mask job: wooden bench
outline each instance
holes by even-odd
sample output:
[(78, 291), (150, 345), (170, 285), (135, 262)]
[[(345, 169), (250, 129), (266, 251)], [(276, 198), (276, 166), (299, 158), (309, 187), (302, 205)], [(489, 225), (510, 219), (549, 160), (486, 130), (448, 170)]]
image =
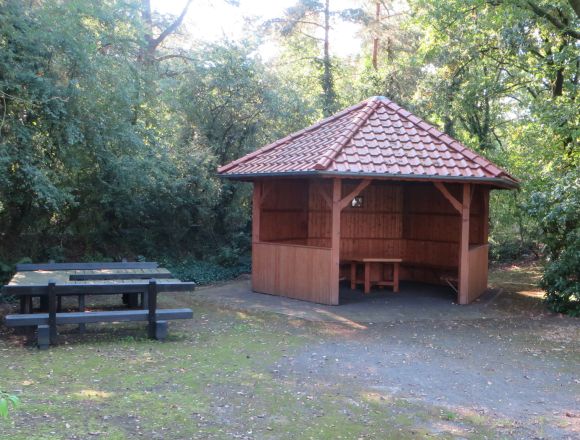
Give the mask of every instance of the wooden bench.
[[(157, 310), (157, 294), (161, 292), (172, 292), (193, 291), (196, 283), (188, 282), (178, 282), (150, 280), (132, 280), (131, 282), (82, 284), (57, 284), (53, 281), (49, 281), (47, 285), (5, 285), (2, 290), (4, 294), (29, 297), (34, 296), (46, 297), (48, 305), (48, 313), (11, 315), (6, 317), (6, 326), (37, 326), (39, 348), (46, 348), (49, 344), (57, 344), (57, 324), (78, 324), (83, 326), (87, 323), (95, 322), (135, 321), (144, 320), (148, 321), (148, 334), (150, 338), (163, 339), (167, 332), (167, 319), (187, 319), (192, 317), (192, 311), (188, 309)], [(146, 301), (147, 310), (133, 310), (89, 313), (79, 312), (57, 313), (57, 297), (61, 296), (74, 295), (82, 296), (87, 295), (100, 295), (123, 294), (127, 293), (142, 294)]]
[[(167, 309), (157, 310), (152, 319), (149, 315), (149, 311), (144, 310), (106, 311), (85, 313), (81, 312), (56, 313), (54, 319), (55, 325), (72, 324), (85, 324), (94, 323), (117, 322), (149, 321), (148, 336), (158, 340), (165, 340), (168, 328), (167, 321), (181, 319), (190, 319), (194, 316), (192, 310), (188, 308), (181, 309)], [(52, 342), (50, 328), (50, 316), (47, 312), (38, 314), (16, 315), (9, 315), (5, 317), (5, 324), (9, 327), (37, 327), (37, 344), (40, 349), (47, 349)]]

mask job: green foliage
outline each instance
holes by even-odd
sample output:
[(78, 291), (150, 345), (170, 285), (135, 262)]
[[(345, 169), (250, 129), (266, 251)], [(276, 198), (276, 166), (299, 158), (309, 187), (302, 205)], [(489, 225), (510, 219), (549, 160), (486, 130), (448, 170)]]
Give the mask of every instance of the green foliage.
[(0, 419), (7, 419), (11, 408), (16, 409), (20, 403), (20, 399), (16, 396), (0, 390)]
[(251, 272), (251, 265), (249, 259), (245, 258), (233, 258), (230, 254), (226, 266), (223, 265), (223, 261), (220, 257), (210, 260), (198, 260), (191, 258), (180, 260), (168, 260), (164, 262), (164, 266), (180, 279), (186, 281), (193, 281), (200, 285), (209, 284), (235, 278), (242, 274)]
[(555, 185), (543, 191), (534, 193), (530, 205), (531, 214), (538, 218), (547, 257), (547, 261), (542, 283), (547, 292), (546, 300), (552, 309), (558, 312), (568, 313), (580, 317), (580, 173), (576, 170), (566, 175)]

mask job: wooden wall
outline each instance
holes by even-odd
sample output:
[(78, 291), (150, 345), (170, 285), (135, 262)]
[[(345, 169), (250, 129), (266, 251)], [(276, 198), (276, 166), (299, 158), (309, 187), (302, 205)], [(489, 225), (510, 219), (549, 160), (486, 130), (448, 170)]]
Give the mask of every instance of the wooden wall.
[(254, 243), (252, 255), (252, 287), (254, 291), (325, 304), (335, 305), (338, 303), (332, 296), (330, 279), (331, 257), (331, 250), (329, 249), (277, 243)]
[(306, 243), (308, 235), (308, 203), (309, 185), (307, 180), (289, 179), (285, 180), (267, 180), (263, 186), (262, 207), (260, 229), (260, 241), (271, 241), (293, 243)]
[[(360, 193), (363, 198), (363, 206), (359, 208), (348, 206), (341, 212), (340, 260), (356, 257), (390, 257), (403, 259), (401, 279), (433, 283), (445, 283), (441, 279), (442, 275), (456, 276), (459, 256), (460, 215), (432, 183), (375, 181)], [(289, 179), (265, 181), (260, 232), (261, 242), (273, 242), (330, 248), (331, 222), (331, 212), (328, 202), (332, 190), (330, 180)], [(487, 243), (485, 188), (473, 184), (470, 218), (470, 246)], [(462, 184), (445, 184), (451, 194), (461, 202), (462, 196)], [(342, 186), (343, 197), (354, 189), (358, 180), (344, 180)]]
[(468, 296), (468, 302), (471, 302), (481, 295), (487, 288), (488, 276), (488, 261), (489, 245), (485, 244), (473, 246), (469, 249), (469, 263)]

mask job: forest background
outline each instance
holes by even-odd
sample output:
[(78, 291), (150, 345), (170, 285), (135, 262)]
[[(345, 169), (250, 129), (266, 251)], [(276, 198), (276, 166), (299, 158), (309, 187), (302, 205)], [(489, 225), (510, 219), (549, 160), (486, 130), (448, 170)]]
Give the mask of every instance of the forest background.
[[(203, 0), (181, 0), (175, 14), (160, 13), (148, 0), (0, 0), (0, 282), (8, 279), (18, 261), (147, 259), (161, 261), (183, 278), (205, 283), (234, 276), (249, 269), (250, 231), (250, 187), (217, 178), (216, 167), (372, 95), (385, 95), (495, 162), (522, 181), (520, 191), (495, 191), (491, 200), (491, 259), (496, 262), (536, 258), (544, 265), (543, 283), (552, 309), (580, 315), (579, 283), (580, 253), (580, 118), (577, 98), (580, 72), (580, 0), (507, 0), (298, 0), (274, 18), (245, 16), (243, 30), (237, 38), (207, 39), (193, 36), (185, 18), (201, 13)], [(356, 29), (357, 51), (343, 52), (345, 26)]]

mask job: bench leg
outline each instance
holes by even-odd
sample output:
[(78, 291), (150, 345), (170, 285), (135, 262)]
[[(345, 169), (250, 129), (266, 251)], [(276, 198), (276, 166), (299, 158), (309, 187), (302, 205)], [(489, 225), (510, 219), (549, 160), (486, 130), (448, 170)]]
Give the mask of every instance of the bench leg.
[(354, 290), (356, 287), (356, 279), (357, 265), (355, 262), (351, 262), (350, 275), (350, 286), (351, 290)]
[[(85, 300), (85, 296), (83, 293), (82, 295), (78, 295), (78, 311), (81, 312), (85, 312), (85, 308), (86, 304)], [(85, 332), (86, 328), (86, 324), (82, 323), (83, 324), (79, 324), (78, 329), (81, 334)]]
[(161, 341), (165, 340), (167, 336), (168, 330), (168, 325), (167, 321), (156, 321), (155, 326), (155, 339)]
[(141, 294), (141, 308), (144, 310), (148, 310), (148, 294), (149, 293), (145, 292)]
[(393, 270), (393, 291), (395, 292), (399, 292), (399, 263), (394, 263)]
[(50, 329), (48, 325), (39, 325), (37, 328), (37, 345), (39, 349), (46, 349), (49, 347), (50, 343)]

